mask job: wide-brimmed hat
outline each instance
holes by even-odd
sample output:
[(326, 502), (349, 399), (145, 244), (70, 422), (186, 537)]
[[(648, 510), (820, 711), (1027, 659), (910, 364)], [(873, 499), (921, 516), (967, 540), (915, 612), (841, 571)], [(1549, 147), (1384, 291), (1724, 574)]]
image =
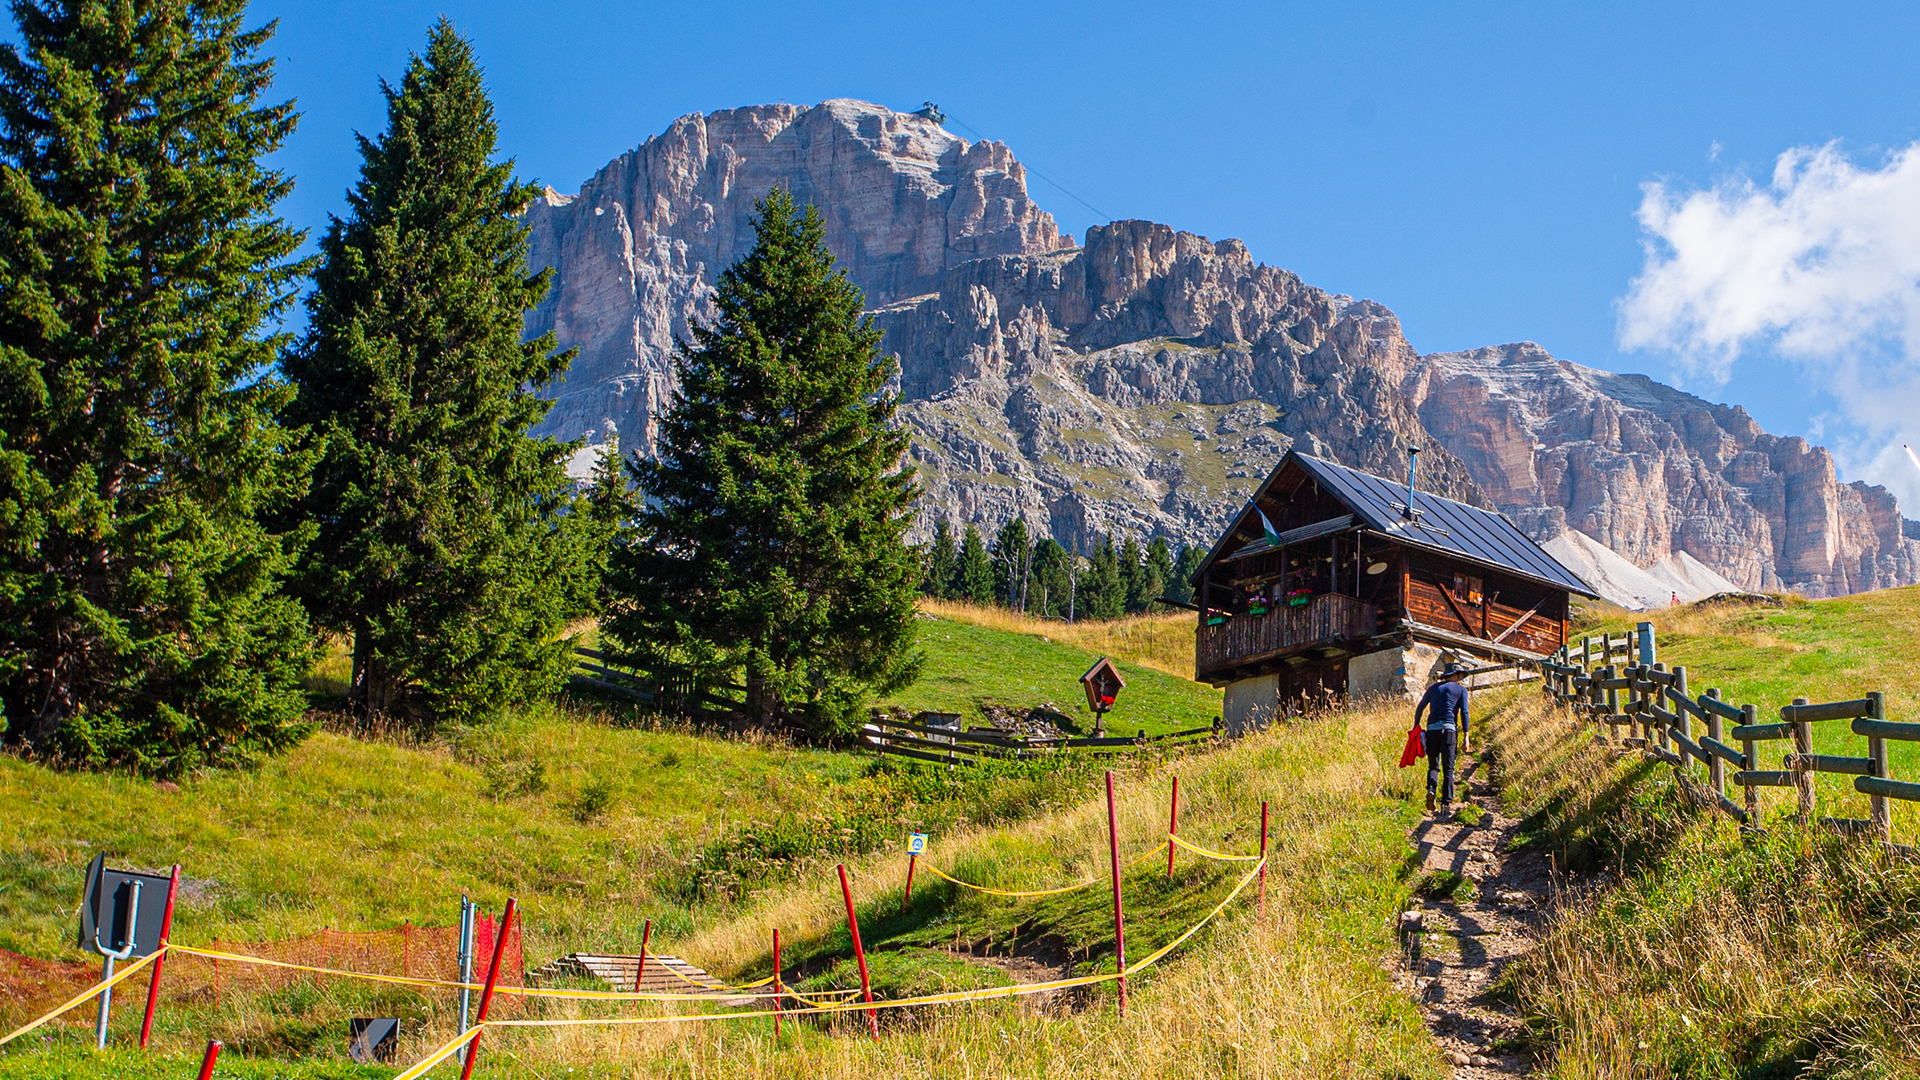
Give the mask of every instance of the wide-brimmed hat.
[(1440, 678), (1449, 678), (1458, 675), (1466, 675), (1471, 673), (1471, 670), (1466, 666), (1456, 661), (1448, 663), (1440, 674)]

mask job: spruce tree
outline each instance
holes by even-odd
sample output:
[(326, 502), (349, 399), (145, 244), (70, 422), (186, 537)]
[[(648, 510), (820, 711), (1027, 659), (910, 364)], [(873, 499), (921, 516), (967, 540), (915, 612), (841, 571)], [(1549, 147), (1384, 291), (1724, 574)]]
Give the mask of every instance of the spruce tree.
[(976, 526), (969, 524), (963, 535), (955, 569), (953, 597), (975, 604), (988, 604), (994, 600), (994, 571), (986, 545)]
[(1111, 534), (1106, 534), (1092, 555), (1090, 569), (1081, 577), (1080, 594), (1086, 617), (1096, 619), (1112, 619), (1124, 614), (1126, 597), (1124, 585), (1121, 579), (1117, 553), (1112, 542)]
[(957, 561), (953, 535), (950, 524), (944, 519), (937, 524), (935, 535), (927, 550), (922, 590), (926, 595), (938, 599), (945, 599), (951, 596)]
[(1207, 554), (1206, 549), (1196, 546), (1182, 545), (1175, 561), (1174, 572), (1168, 583), (1164, 595), (1173, 600), (1185, 603), (1197, 603), (1192, 582)]
[(749, 713), (762, 725), (789, 714), (816, 737), (851, 731), (868, 699), (906, 686), (919, 672), (912, 620), (922, 565), (904, 539), (919, 491), (905, 458), (908, 437), (893, 423), (897, 400), (886, 390), (897, 364), (878, 350), (881, 333), (864, 314), (862, 293), (834, 268), (818, 212), (798, 209), (789, 193), (777, 188), (757, 206), (755, 246), (716, 283), (714, 324), (695, 327), (674, 361), (680, 385), (660, 428), (658, 459), (634, 466), (640, 489), (648, 498), (635, 541), (616, 552), (609, 632), (624, 658), (661, 676), (682, 673), (704, 683), (744, 680)]
[(319, 530), (299, 577), (301, 595), (323, 626), (353, 635), (352, 701), (359, 708), (424, 721), (477, 718), (554, 691), (571, 665), (562, 629), (587, 589), (592, 557), (579, 529), (566, 526), (570, 487), (563, 464), (572, 447), (527, 435), (550, 405), (534, 391), (563, 371), (572, 353), (556, 353), (551, 335), (523, 342), (523, 318), (545, 292), (550, 273), (527, 273), (528, 231), (520, 217), (537, 189), (514, 178), (512, 161), (495, 161), (496, 124), (471, 47), (444, 18), (430, 32), (426, 53), (411, 57), (398, 87), (382, 82), (388, 125), (378, 139), (359, 138), (363, 164), (344, 219), (333, 219), (323, 242), (306, 337), (283, 365), (300, 392), (293, 413), (324, 439), (324, 456), (304, 508)]
[(296, 495), (306, 467), (275, 417), (288, 392), (269, 372), (280, 342), (262, 329), (286, 308), (307, 265), (291, 258), (303, 237), (272, 213), (293, 182), (261, 164), (294, 129), (291, 103), (264, 104), (273, 64), (260, 55), (272, 29), (244, 30), (242, 0), (186, 0), (161, 6), (56, 0), (14, 0), (18, 44), (0, 45), (0, 719), (7, 743), (80, 765), (122, 765), (162, 773), (246, 758), (287, 745), (304, 733), (301, 681), (315, 644), (300, 608), (277, 591), (300, 535), (274, 534), (259, 518)]
[(1043, 537), (1034, 545), (1031, 563), (1031, 579), (1028, 609), (1031, 613), (1047, 617), (1065, 617), (1072, 596), (1073, 584), (1071, 578), (1070, 556), (1066, 548), (1050, 537)]
[(631, 536), (641, 506), (630, 485), (630, 475), (616, 434), (601, 446), (580, 504), (565, 524), (577, 531), (577, 542), (582, 545), (581, 584), (587, 588), (583, 603), (578, 604), (575, 615), (602, 614), (613, 599), (606, 583), (612, 551)]
[(1124, 609), (1127, 614), (1138, 614), (1146, 611), (1151, 600), (1157, 597), (1157, 591), (1150, 591), (1149, 569), (1144, 562), (1139, 544), (1135, 538), (1129, 537), (1119, 550), (1119, 567), (1125, 595)]
[(1175, 568), (1173, 553), (1165, 536), (1154, 536), (1148, 545), (1145, 558), (1146, 590), (1149, 600), (1146, 610), (1152, 610), (1153, 604), (1163, 597), (1167, 597), (1174, 586)]
[(991, 547), (991, 567), (995, 600), (1013, 610), (1023, 610), (1027, 581), (1031, 558), (1027, 529), (1022, 518), (1015, 516), (1000, 528)]

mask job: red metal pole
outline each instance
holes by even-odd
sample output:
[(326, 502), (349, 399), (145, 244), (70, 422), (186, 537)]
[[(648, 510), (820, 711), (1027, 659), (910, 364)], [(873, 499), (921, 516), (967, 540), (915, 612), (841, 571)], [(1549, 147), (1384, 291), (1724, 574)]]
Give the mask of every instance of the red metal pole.
[(1109, 828), (1111, 870), (1119, 997), (1119, 1015), (1124, 1018), (1127, 999), (1125, 972), (1124, 927), (1121, 888), (1121, 869), (1118, 856), (1117, 829), (1112, 771), (1108, 770), (1105, 775)]
[(909, 867), (907, 872), (905, 894), (903, 898), (903, 911), (910, 905), (911, 893), (917, 861), (917, 855), (910, 853), (909, 858)]
[(218, 1056), (224, 1044), (217, 1040), (208, 1041), (198, 1076), (198, 1080), (210, 1080)]
[(1179, 781), (1175, 775), (1172, 779), (1172, 790), (1170, 798), (1168, 861), (1167, 871), (1169, 879), (1173, 877), (1175, 859), (1176, 845), (1173, 838), (1177, 833), (1177, 824)]
[(774, 978), (773, 983), (775, 994), (773, 1002), (774, 1023), (776, 1038), (780, 1037), (781, 1027), (781, 997), (784, 993), (781, 981), (781, 945), (779, 928), (774, 928), (773, 933), (773, 958)]
[(1265, 909), (1267, 868), (1264, 862), (1268, 845), (1268, 829), (1269, 811), (1268, 802), (1263, 800), (1262, 809), (1260, 844), (1260, 854), (1263, 860), (1259, 876), (1260, 885), (1259, 892), (1259, 904), (1258, 913), (1263, 919)]
[[(863, 1000), (871, 1006), (873, 1000), (871, 992), (869, 975), (858, 927), (847, 874), (843, 863), (837, 869), (845, 903), (848, 925), (861, 979)], [(868, 1011), (870, 1031), (873, 1037), (878, 1040), (877, 1011), (870, 1007)]]
[(165, 945), (169, 938), (171, 919), (174, 908), (180, 876), (180, 865), (173, 864), (159, 938), (162, 944), (162, 951), (154, 960), (148, 991), (139, 1044), (143, 1050), (148, 1046), (151, 1028), (165, 955)]
[[(484, 1024), (494, 992), (511, 923), (517, 908), (517, 899), (509, 898), (498, 930), (485, 984), (475, 1023)], [(462, 1080), (469, 1080), (477, 1055), (480, 1032), (476, 1032), (466, 1048), (465, 1061), (461, 1076)]]
[(651, 920), (647, 919), (643, 927), (643, 939), (641, 945), (634, 989), (635, 994), (641, 992), (650, 939), (651, 925)]

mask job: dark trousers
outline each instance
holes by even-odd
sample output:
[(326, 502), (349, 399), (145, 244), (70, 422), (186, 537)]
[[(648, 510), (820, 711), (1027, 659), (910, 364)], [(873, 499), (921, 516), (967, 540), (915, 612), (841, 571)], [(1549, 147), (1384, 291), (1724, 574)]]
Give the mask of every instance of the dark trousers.
[(1448, 804), (1454, 801), (1455, 789), (1456, 731), (1452, 729), (1429, 729), (1424, 733), (1426, 754), (1429, 762), (1427, 781), (1427, 793), (1431, 798), (1444, 779), (1441, 801)]

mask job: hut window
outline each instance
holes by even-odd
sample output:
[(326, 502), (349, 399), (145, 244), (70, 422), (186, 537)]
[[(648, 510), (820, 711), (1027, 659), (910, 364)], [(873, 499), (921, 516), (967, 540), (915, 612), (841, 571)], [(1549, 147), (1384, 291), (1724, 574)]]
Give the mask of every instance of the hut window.
[(1453, 594), (1455, 599), (1463, 604), (1478, 605), (1482, 603), (1482, 578), (1457, 573), (1454, 577)]

